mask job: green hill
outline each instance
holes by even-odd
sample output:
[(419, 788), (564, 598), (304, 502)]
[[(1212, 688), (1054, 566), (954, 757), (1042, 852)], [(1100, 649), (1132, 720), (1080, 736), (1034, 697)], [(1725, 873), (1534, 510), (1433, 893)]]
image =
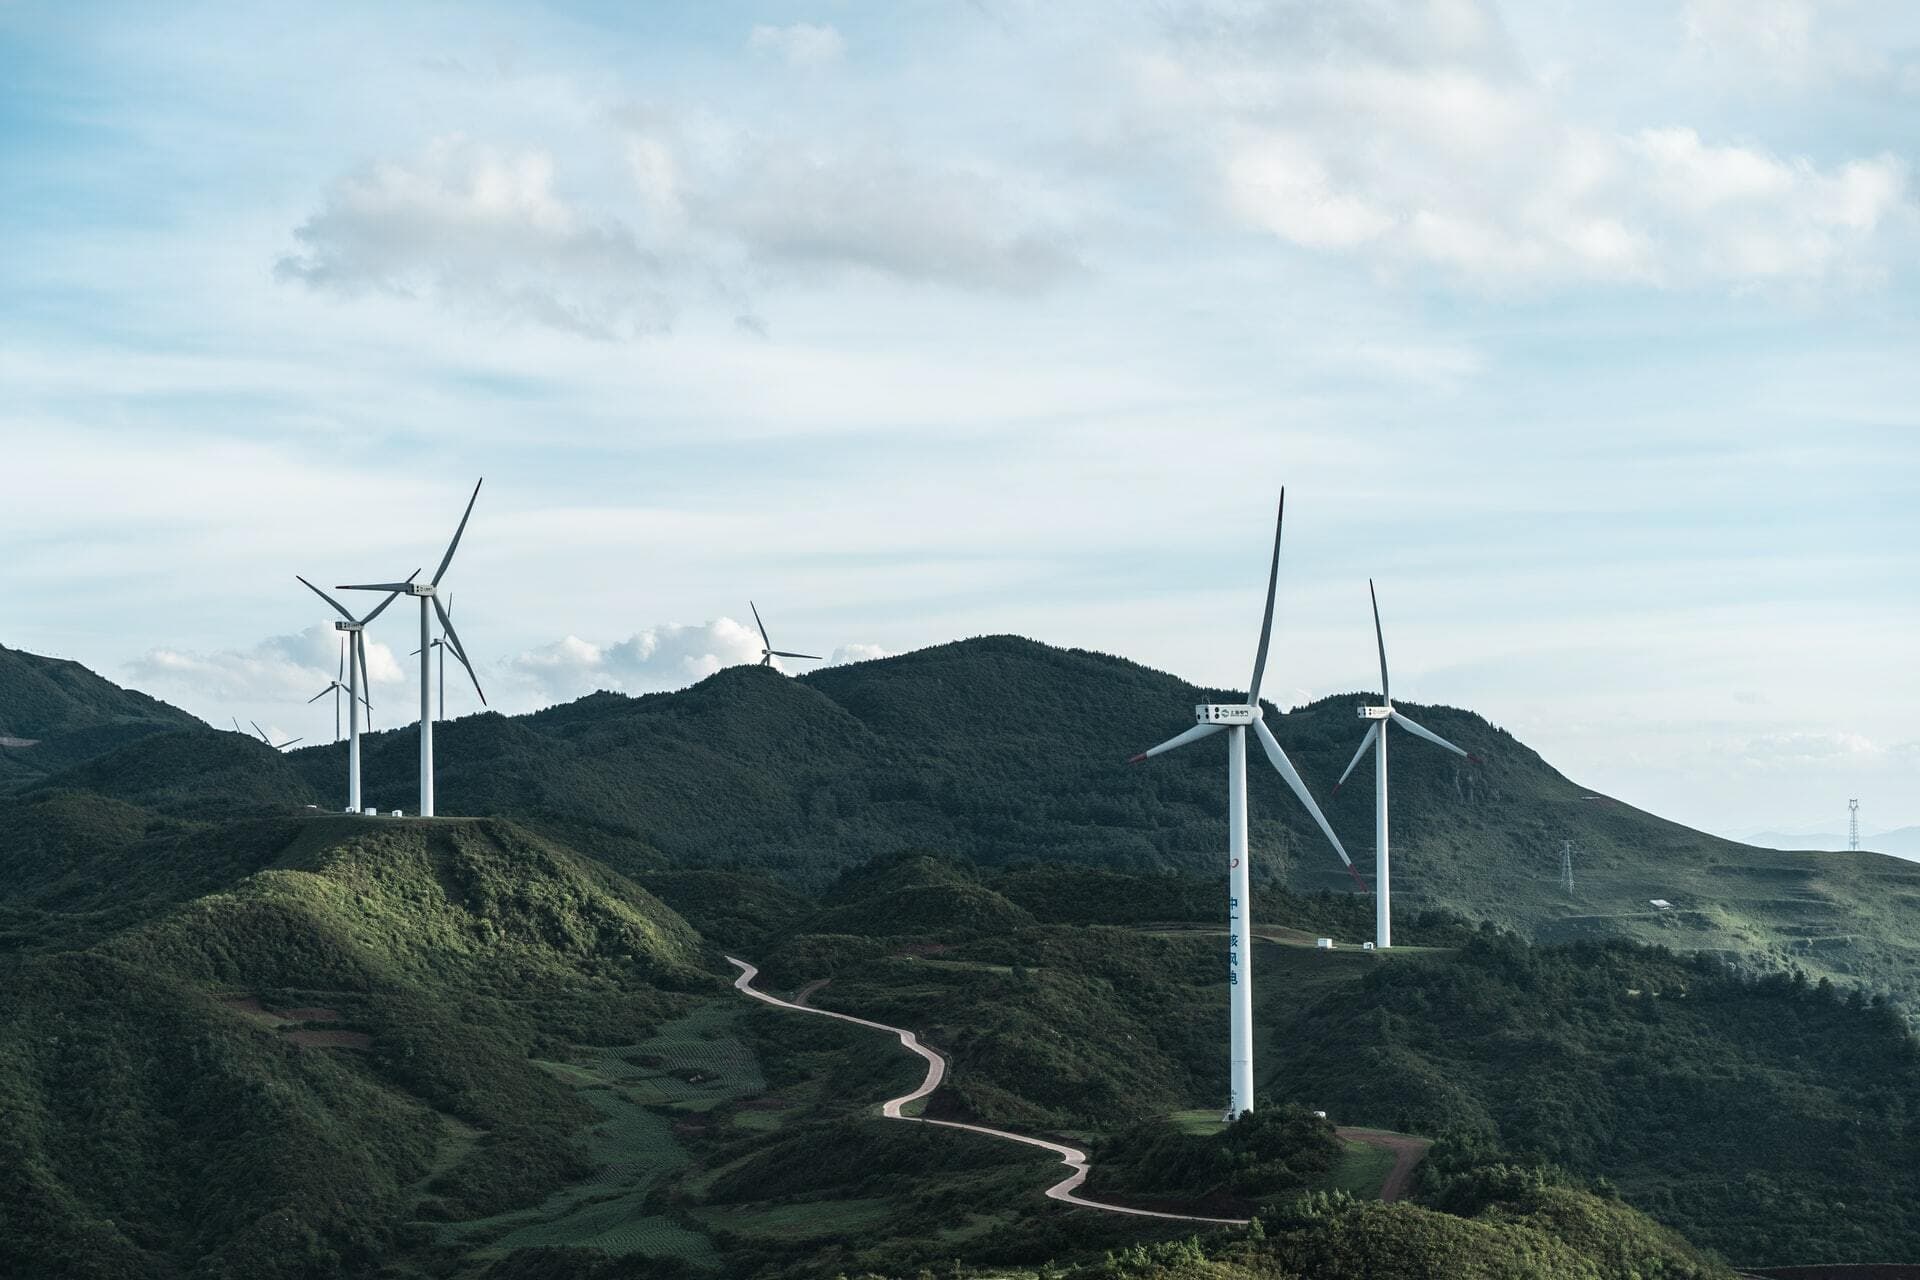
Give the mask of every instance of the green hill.
[(12, 781), (36, 777), (104, 753), (149, 734), (206, 726), (189, 714), (142, 693), (115, 685), (73, 661), (50, 658), (0, 646), (0, 788)]
[[(789, 679), (761, 667), (732, 667), (683, 692), (634, 698), (603, 693), (526, 717), (470, 716), (437, 729), (438, 790), (444, 810), (508, 815), (633, 874), (703, 867), (756, 869), (817, 890), (848, 867), (908, 849), (936, 849), (988, 865), (1076, 862), (1113, 870), (1216, 873), (1225, 841), (1222, 748), (1212, 742), (1131, 768), (1129, 755), (1182, 729), (1195, 702), (1226, 696), (1113, 657), (990, 636)], [(1422, 721), (1478, 755), (1479, 765), (1417, 746), (1398, 754), (1395, 773), (1396, 907), (1403, 922), (1433, 908), (1551, 940), (1620, 937), (1721, 954), (1761, 972), (1800, 968), (1920, 1004), (1920, 949), (1905, 922), (1920, 903), (1920, 865), (1874, 854), (1779, 853), (1719, 840), (1598, 795), (1566, 778), (1509, 734), (1466, 710), (1408, 705)], [(1372, 800), (1369, 764), (1335, 797), (1330, 788), (1356, 744), (1355, 692), (1268, 716), (1364, 873), (1371, 875)], [(1256, 883), (1347, 894), (1352, 884), (1281, 781), (1255, 757), (1249, 781)], [(374, 734), (368, 745), (369, 796), (382, 807), (410, 807), (417, 782), (413, 731)], [(331, 795), (344, 771), (344, 748), (323, 745), (288, 757), (313, 791)], [(1558, 852), (1566, 839), (1579, 850), (1575, 893), (1558, 888)]]
[(549, 1044), (636, 1041), (687, 1006), (690, 992), (717, 987), (699, 973), (700, 940), (683, 921), (632, 882), (502, 822), (451, 820), (420, 824), (326, 817), (241, 824), (220, 838), (252, 851), (226, 888), (181, 902), (87, 947), (19, 956), (0, 969), (10, 999), (0, 1010), (0, 1155), (10, 1216), (0, 1224), (0, 1274), (98, 1276), (367, 1274), (419, 1235), (418, 1217), (489, 1214), (531, 1203), (592, 1168), (574, 1136), (594, 1110), (531, 1059)]

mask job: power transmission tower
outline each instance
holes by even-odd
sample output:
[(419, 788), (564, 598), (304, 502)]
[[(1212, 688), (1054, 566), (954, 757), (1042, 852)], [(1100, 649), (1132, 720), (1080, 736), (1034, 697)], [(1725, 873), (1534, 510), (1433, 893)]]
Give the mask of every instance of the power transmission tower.
[(1572, 848), (1571, 841), (1563, 841), (1563, 847), (1561, 853), (1561, 881), (1563, 890), (1571, 897), (1574, 892), (1574, 888), (1572, 864)]
[(1855, 798), (1849, 800), (1849, 849), (1857, 852), (1860, 848), (1859, 825), (1858, 820), (1859, 800)]

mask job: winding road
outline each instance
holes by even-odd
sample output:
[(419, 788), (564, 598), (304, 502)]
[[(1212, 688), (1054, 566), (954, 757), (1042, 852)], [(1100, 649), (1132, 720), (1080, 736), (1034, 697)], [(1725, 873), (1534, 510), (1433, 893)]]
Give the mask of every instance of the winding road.
[[(830, 1018), (896, 1035), (903, 1046), (927, 1062), (927, 1074), (913, 1091), (883, 1103), (881, 1110), (886, 1118), (963, 1130), (1052, 1152), (1071, 1172), (1044, 1192), (1047, 1197), (1068, 1204), (1104, 1212), (1151, 1218), (1230, 1225), (1246, 1225), (1248, 1220), (1168, 1213), (1126, 1207), (1089, 1200), (1075, 1193), (1089, 1175), (1087, 1154), (1068, 1145), (978, 1125), (905, 1115), (902, 1108), (933, 1093), (944, 1080), (946, 1061), (935, 1051), (922, 1044), (912, 1031), (783, 999), (756, 989), (751, 985), (759, 970), (751, 963), (729, 956), (727, 961), (741, 970), (733, 985), (745, 995), (778, 1008)], [(820, 983), (805, 989), (810, 995)]]

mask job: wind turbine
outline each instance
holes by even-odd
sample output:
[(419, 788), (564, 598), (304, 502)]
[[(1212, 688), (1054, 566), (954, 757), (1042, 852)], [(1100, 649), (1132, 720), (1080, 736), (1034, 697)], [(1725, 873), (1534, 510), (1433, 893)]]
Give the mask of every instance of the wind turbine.
[(1364, 887), (1333, 830), (1264, 720), (1259, 695), (1271, 637), (1284, 509), (1284, 488), (1281, 495), (1263, 622), (1250, 686), (1245, 704), (1202, 704), (1194, 707), (1197, 725), (1131, 759), (1135, 764), (1224, 730), (1228, 732), (1228, 946), (1230, 997), (1230, 1093), (1227, 1120), (1253, 1110), (1251, 930), (1246, 783), (1246, 732), (1251, 727), (1273, 766), (1325, 834), (1351, 875)]
[[(336, 630), (344, 634), (351, 652), (347, 665), (349, 721), (348, 782), (348, 813), (362, 813), (361, 754), (360, 746), (361, 732), (360, 711), (362, 703), (366, 704), (370, 726), (370, 702), (362, 691), (371, 685), (366, 675), (364, 628), (389, 606), (400, 593), (397, 589), (364, 617), (356, 617), (337, 600), (300, 575), (296, 575), (297, 579), (341, 615), (342, 620), (333, 622)], [(419, 572), (417, 568), (408, 579), (409, 585)], [(336, 720), (338, 703), (336, 694)]]
[(425, 584), (415, 581), (418, 571), (404, 582), (376, 584), (343, 584), (336, 589), (345, 590), (384, 591), (412, 595), (420, 600), (420, 695), (419, 816), (434, 817), (431, 683), (431, 618), (436, 613), (443, 632), (456, 659), (467, 671), (482, 702), (486, 706), (484, 693), (445, 608), (441, 603), (437, 591), (463, 535), (484, 478), (476, 485), (454, 535), (432, 578)]
[[(267, 745), (276, 750), (280, 750), (304, 740), (298, 737), (279, 743), (274, 743), (268, 734), (255, 722), (249, 721), (253, 728), (255, 734)], [(235, 722), (238, 731), (237, 718)]]
[[(435, 720), (445, 720), (445, 652), (447, 647), (445, 639), (436, 637), (428, 648), (439, 651), (437, 668), (438, 688), (438, 708)], [(449, 618), (453, 607), (453, 600), (450, 592), (446, 600), (446, 612)], [(421, 650), (410, 651), (409, 656), (417, 656)]]
[[(346, 646), (345, 635), (341, 639), (339, 668), (336, 677), (318, 693), (308, 700), (309, 705), (330, 693), (334, 693), (334, 703), (336, 715), (336, 744), (340, 741), (341, 729), (340, 694), (345, 691), (352, 697), (367, 705), (370, 719), (370, 703), (353, 688), (343, 682), (341, 677), (346, 676)], [(355, 674), (357, 683), (358, 670)]]
[(1358, 710), (1360, 717), (1371, 722), (1354, 756), (1334, 788), (1335, 794), (1372, 745), (1376, 753), (1376, 859), (1375, 895), (1376, 917), (1376, 949), (1391, 947), (1387, 739), (1386, 728), (1389, 723), (1396, 723), (1409, 732), (1463, 757), (1474, 759), (1469, 753), (1403, 715), (1391, 703), (1382, 629), (1373, 581), (1369, 580), (1382, 684), (1382, 706), (1362, 705)]
[(815, 660), (824, 660), (820, 656), (773, 650), (770, 639), (757, 611), (757, 606), (750, 600), (750, 606), (763, 639), (763, 655), (759, 665), (770, 666), (774, 657), (785, 657)]

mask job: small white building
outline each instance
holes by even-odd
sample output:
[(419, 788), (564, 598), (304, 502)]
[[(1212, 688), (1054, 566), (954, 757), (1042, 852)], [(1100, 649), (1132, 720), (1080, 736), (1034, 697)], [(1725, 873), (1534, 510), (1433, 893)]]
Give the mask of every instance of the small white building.
[(1671, 909), (1673, 904), (1669, 901), (1661, 898), (1650, 899), (1650, 904), (1657, 909), (1663, 911)]
[(1334, 944), (1332, 939), (1324, 937), (1316, 938), (1316, 949), (1321, 950), (1330, 950), (1334, 949)]

